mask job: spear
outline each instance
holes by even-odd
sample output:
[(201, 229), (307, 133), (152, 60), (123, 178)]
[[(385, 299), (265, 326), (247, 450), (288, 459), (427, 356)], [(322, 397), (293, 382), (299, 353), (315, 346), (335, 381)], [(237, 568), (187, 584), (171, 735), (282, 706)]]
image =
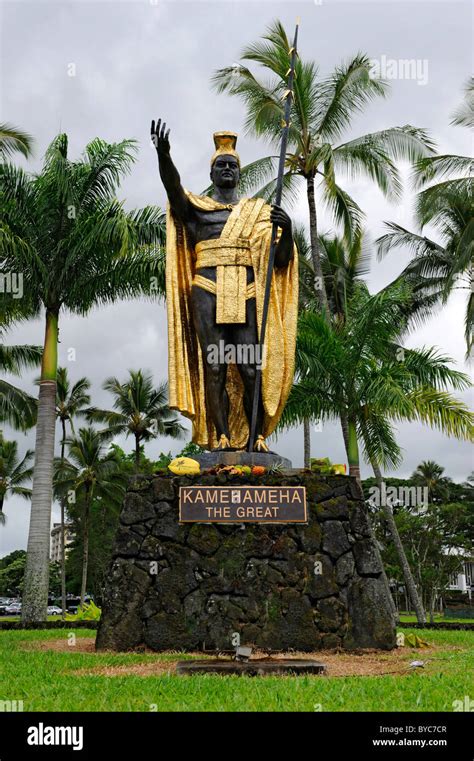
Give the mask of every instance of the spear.
[[(297, 52), (297, 43), (299, 19), (297, 19), (294, 37), (293, 45), (290, 49), (291, 61), (288, 73), (287, 88), (284, 95), (285, 101), (285, 114), (282, 123), (281, 144), (276, 188), (274, 204), (280, 206), (282, 195), (284, 170), (290, 123), (290, 114), (293, 95), (293, 85), (295, 74), (295, 68)], [(278, 224), (274, 222), (272, 228), (271, 241), (266, 279), (262, 319), (259, 340), (259, 351), (256, 356), (262, 359), (263, 353), (270, 296), (271, 285), (277, 241)], [(262, 366), (260, 361), (256, 368), (256, 372), (248, 452), (252, 452), (254, 445), (262, 376)]]

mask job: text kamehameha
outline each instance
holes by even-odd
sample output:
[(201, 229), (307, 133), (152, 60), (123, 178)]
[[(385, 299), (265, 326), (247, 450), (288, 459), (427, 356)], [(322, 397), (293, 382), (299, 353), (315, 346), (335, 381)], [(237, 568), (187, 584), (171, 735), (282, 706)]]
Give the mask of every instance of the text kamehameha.
[(301, 506), (304, 502), (304, 496), (300, 490), (292, 488), (278, 487), (255, 488), (247, 487), (234, 488), (230, 487), (213, 487), (211, 488), (183, 488), (181, 496), (182, 506), (191, 505), (202, 508), (209, 519), (228, 519), (234, 516), (238, 518), (249, 519), (277, 519), (282, 505), (288, 506)]

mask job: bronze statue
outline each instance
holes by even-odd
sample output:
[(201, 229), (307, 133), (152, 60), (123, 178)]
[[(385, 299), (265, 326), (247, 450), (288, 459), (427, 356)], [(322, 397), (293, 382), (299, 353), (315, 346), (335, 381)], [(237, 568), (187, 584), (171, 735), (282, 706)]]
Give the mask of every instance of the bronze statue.
[[(157, 150), (160, 175), (168, 195), (166, 262), (170, 406), (179, 410), (193, 421), (193, 441), (210, 449), (244, 449), (248, 440), (257, 362), (262, 361), (262, 389), (257, 418), (256, 451), (268, 451), (265, 439), (276, 427), (293, 380), (298, 291), (296, 248), (293, 241), (291, 219), (281, 207), (268, 205), (261, 199), (239, 199), (240, 161), (236, 148), (237, 134), (230, 132), (214, 133), (215, 152), (211, 160), (212, 197), (194, 195), (182, 187), (179, 174), (170, 156), (169, 128), (159, 120), (151, 124), (152, 139)], [(275, 221), (279, 227), (263, 357), (257, 356), (258, 334), (260, 324), (272, 226)]]

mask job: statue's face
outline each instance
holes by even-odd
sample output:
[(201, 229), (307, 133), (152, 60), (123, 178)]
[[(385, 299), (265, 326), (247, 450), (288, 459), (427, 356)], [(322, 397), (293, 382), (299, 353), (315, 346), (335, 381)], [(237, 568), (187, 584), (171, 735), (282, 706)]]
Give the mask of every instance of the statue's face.
[(215, 160), (211, 170), (210, 176), (214, 186), (224, 188), (235, 188), (239, 182), (240, 176), (240, 171), (238, 163), (234, 156), (230, 155), (221, 155)]

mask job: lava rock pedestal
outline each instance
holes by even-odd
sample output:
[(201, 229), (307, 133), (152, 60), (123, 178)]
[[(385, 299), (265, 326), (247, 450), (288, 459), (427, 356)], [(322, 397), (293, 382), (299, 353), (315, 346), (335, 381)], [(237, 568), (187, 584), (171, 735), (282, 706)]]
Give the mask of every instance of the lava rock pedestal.
[[(368, 648), (390, 649), (396, 646), (395, 624), (387, 581), (356, 483), (347, 476), (320, 476), (303, 470), (299, 475), (272, 474), (244, 479), (224, 474), (189, 477), (163, 476), (139, 476), (132, 480), (122, 508), (112, 564), (108, 575), (96, 645), (97, 649), (128, 650), (144, 645), (156, 650), (231, 649), (232, 632), (240, 632), (240, 643), (266, 649), (310, 651), (340, 647), (347, 649)], [(306, 486), (308, 524), (178, 524), (178, 487), (196, 484), (206, 486), (243, 485)]]

